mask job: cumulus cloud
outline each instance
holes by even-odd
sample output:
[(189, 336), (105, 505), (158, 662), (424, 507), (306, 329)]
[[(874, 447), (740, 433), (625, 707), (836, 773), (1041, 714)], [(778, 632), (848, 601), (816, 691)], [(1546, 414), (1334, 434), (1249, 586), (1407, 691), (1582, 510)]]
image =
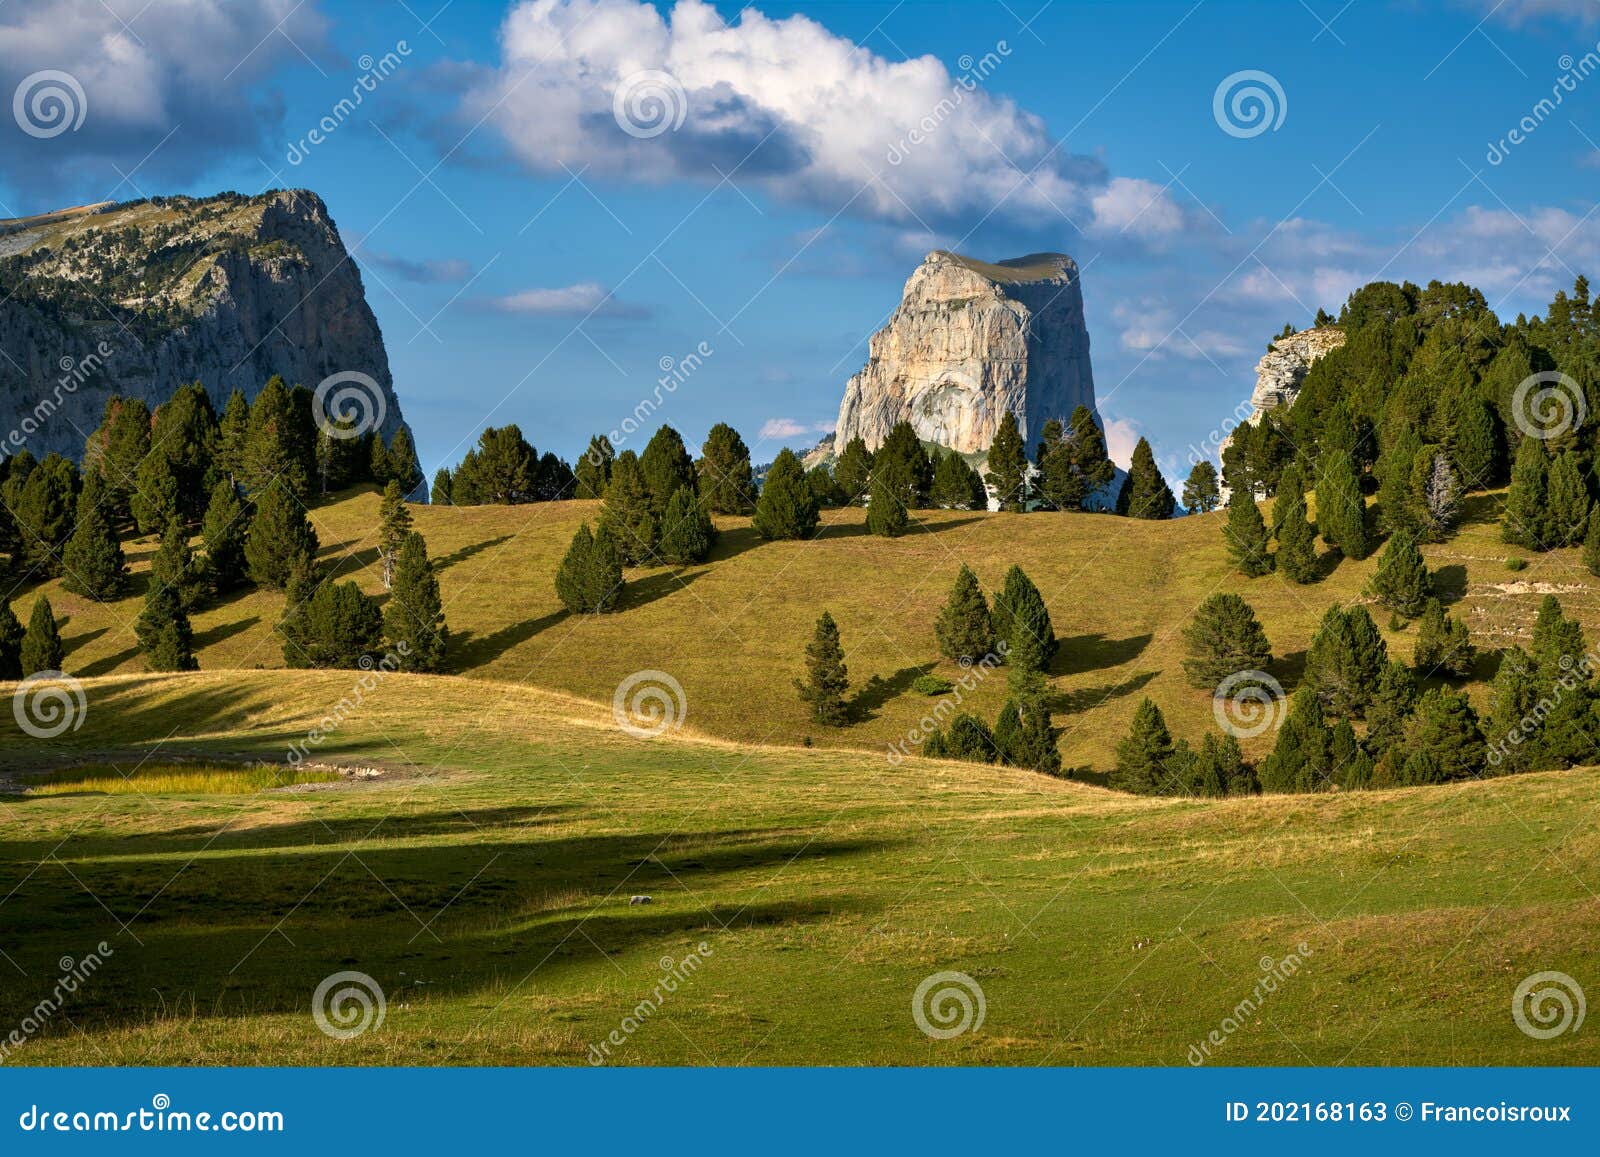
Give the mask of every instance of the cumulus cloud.
[(835, 428), (834, 421), (807, 423), (788, 418), (772, 418), (763, 423), (758, 436), (763, 440), (782, 440), (810, 434), (820, 435), (832, 432)]
[(898, 62), (886, 59), (801, 15), (776, 20), (748, 7), (731, 24), (704, 0), (679, 0), (666, 15), (643, 0), (521, 0), (501, 26), (501, 63), (469, 83), (460, 112), (469, 124), (484, 119), (498, 130), (514, 157), (538, 172), (559, 172), (565, 167), (628, 180), (718, 182), (723, 175), (826, 210), (928, 227), (975, 213), (1036, 219), (1064, 215), (1086, 233), (1158, 236), (1178, 229), (1183, 213), (1159, 185), (1109, 175), (1100, 161), (1061, 150), (1041, 119), (995, 93), (1014, 48), (1002, 40), (954, 73), (931, 55)]
[(619, 302), (608, 289), (595, 282), (583, 282), (563, 287), (531, 289), (487, 300), (487, 307), (498, 312), (553, 317), (584, 317), (597, 316), (639, 318), (648, 315), (643, 308)]
[(1141, 434), (1138, 424), (1129, 419), (1103, 417), (1105, 440), (1108, 455), (1115, 464), (1124, 469), (1129, 467), (1133, 453)]
[(460, 283), (470, 278), (473, 273), (472, 264), (464, 259), (433, 259), (413, 260), (385, 252), (371, 252), (370, 259), (383, 268), (408, 281), (420, 283)]
[(279, 106), (250, 97), (254, 85), (287, 61), (327, 55), (326, 24), (314, 1), (256, 0), (245, 4), (223, 0), (54, 0), (47, 4), (0, 5), (0, 95), (23, 100), (24, 117), (0, 116), (0, 168), (8, 184), (31, 196), (90, 196), (130, 199), (199, 174), (221, 154), (260, 148), (264, 130), (282, 119)]

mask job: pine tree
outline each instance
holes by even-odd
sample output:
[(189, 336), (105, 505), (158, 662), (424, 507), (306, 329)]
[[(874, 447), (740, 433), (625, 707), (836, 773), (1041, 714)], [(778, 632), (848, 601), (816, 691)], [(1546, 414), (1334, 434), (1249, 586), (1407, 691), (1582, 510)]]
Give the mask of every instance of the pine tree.
[(0, 680), (9, 681), (21, 679), (23, 675), (21, 654), (25, 631), (6, 598), (0, 597)]
[(873, 485), (877, 484), (877, 473), (883, 470), (886, 462), (898, 459), (904, 464), (911, 486), (910, 497), (906, 504), (910, 510), (927, 507), (933, 476), (933, 462), (923, 447), (917, 434), (909, 422), (902, 420), (893, 427), (873, 457)]
[(909, 509), (915, 502), (915, 485), (910, 469), (901, 457), (880, 455), (873, 477), (866, 521), (868, 531), (877, 536), (896, 537), (905, 532), (909, 524)]
[(1068, 424), (1074, 471), (1080, 480), (1081, 492), (1079, 509), (1096, 510), (1103, 509), (1104, 504), (1100, 496), (1115, 477), (1116, 468), (1109, 458), (1103, 433), (1089, 407), (1079, 404), (1074, 410)]
[(1405, 722), (1413, 711), (1418, 692), (1416, 681), (1410, 669), (1398, 660), (1392, 660), (1386, 663), (1380, 675), (1375, 696), (1366, 710), (1367, 734), (1367, 746), (1377, 756), (1402, 743)]
[(1556, 459), (1550, 468), (1542, 540), (1544, 549), (1574, 545), (1583, 541), (1586, 534), (1590, 499), (1576, 451), (1568, 450)]
[(1291, 698), (1288, 714), (1279, 730), (1274, 750), (1261, 765), (1260, 779), (1263, 790), (1274, 792), (1305, 792), (1322, 790), (1330, 786), (1334, 769), (1332, 751), (1333, 735), (1324, 718), (1321, 704), (1315, 692), (1303, 687)]
[(701, 495), (712, 512), (731, 515), (748, 514), (753, 508), (755, 500), (753, 476), (749, 450), (739, 433), (726, 423), (717, 423), (708, 433), (697, 468)]
[(1480, 490), (1497, 485), (1500, 480), (1500, 439), (1492, 412), (1487, 404), (1475, 393), (1469, 391), (1461, 393), (1456, 406), (1450, 441), (1451, 456), (1459, 468), (1464, 490)]
[(302, 606), (294, 647), (285, 646), (285, 659), (289, 666), (299, 668), (356, 668), (382, 651), (384, 622), (382, 612), (376, 600), (362, 592), (354, 581), (336, 583), (329, 581), (319, 584)]
[(17, 532), (19, 561), (35, 576), (56, 577), (62, 573), (61, 553), (73, 531), (77, 499), (78, 477), (74, 463), (53, 452), (27, 471), (18, 488), (8, 488), (6, 499), (14, 518)]
[(820, 509), (844, 505), (844, 496), (835, 483), (832, 473), (826, 463), (820, 463), (806, 471), (806, 479)]
[(1045, 422), (1035, 454), (1034, 462), (1036, 469), (1034, 485), (1041, 509), (1055, 511), (1080, 509), (1083, 497), (1083, 483), (1075, 468), (1072, 445), (1063, 424), (1059, 419), (1051, 418)]
[(96, 470), (87, 475), (79, 500), (76, 526), (63, 551), (63, 586), (68, 591), (98, 601), (108, 601), (117, 597), (125, 585), (127, 573), (126, 560), (119, 541), (103, 508), (107, 500), (107, 489)]
[(805, 681), (795, 680), (801, 700), (809, 704), (815, 721), (827, 726), (840, 727), (848, 723), (850, 714), (843, 694), (848, 690), (848, 675), (838, 629), (831, 615), (826, 610), (817, 621), (812, 642), (806, 648), (807, 677)]
[(1302, 584), (1314, 581), (1319, 575), (1314, 541), (1315, 529), (1309, 521), (1301, 476), (1297, 468), (1292, 466), (1283, 471), (1280, 477), (1273, 516), (1278, 546), (1275, 558), (1275, 569), (1291, 581)]
[(1381, 557), (1377, 568), (1368, 586), (1368, 592), (1386, 607), (1409, 617), (1415, 617), (1422, 612), (1432, 591), (1432, 581), (1418, 549), (1409, 536), (1401, 534), (1391, 538)]
[(623, 587), (621, 557), (609, 530), (602, 521), (597, 534), (591, 534), (587, 523), (579, 527), (557, 572), (555, 581), (558, 597), (572, 613), (599, 613), (614, 609), (620, 598)]
[(1023, 672), (1043, 672), (1047, 670), (1058, 648), (1048, 610), (1038, 589), (1019, 566), (1013, 565), (1006, 574), (1002, 590), (994, 595), (992, 617), (996, 639), (1006, 643), (1005, 660), (1010, 667)]
[(448, 468), (442, 467), (436, 473), (430, 490), (429, 501), (431, 505), (440, 506), (454, 505), (453, 490), (453, 476)]
[(136, 487), (139, 467), (149, 453), (152, 416), (146, 403), (141, 400), (114, 395), (107, 401), (101, 425), (90, 437), (86, 445), (83, 463), (84, 472), (98, 471), (106, 483), (108, 491), (106, 513), (116, 528), (131, 522), (131, 500)]
[(215, 486), (201, 527), (206, 553), (206, 571), (215, 592), (222, 593), (234, 589), (243, 581), (246, 569), (245, 549), (247, 526), (245, 508), (238, 496), (235, 484), (230, 477), (223, 477)]
[(1158, 520), (1172, 518), (1175, 502), (1172, 493), (1155, 462), (1152, 450), (1147, 440), (1141, 437), (1135, 447), (1127, 475), (1118, 498), (1117, 512), (1133, 518)]
[(64, 648), (52, 607), (48, 599), (42, 594), (35, 599), (28, 626), (19, 649), (20, 662), (23, 676), (27, 677), (43, 671), (62, 671), (64, 661)]
[(1406, 755), (1401, 781), (1407, 784), (1446, 782), (1477, 777), (1485, 771), (1487, 752), (1484, 738), (1479, 726), (1477, 716), (1464, 695), (1449, 690), (1433, 689), (1422, 695), (1406, 728), (1404, 747)]
[(1362, 715), (1377, 696), (1380, 681), (1388, 660), (1386, 645), (1364, 607), (1353, 607), (1346, 611), (1335, 603), (1326, 612), (1307, 652), (1304, 685), (1314, 691), (1321, 703), (1336, 715)]
[(1237, 594), (1219, 593), (1209, 597), (1201, 604), (1184, 633), (1188, 657), (1182, 662), (1191, 686), (1213, 689), (1230, 676), (1243, 672), (1264, 670), (1272, 658), (1266, 635), (1251, 606)]
[[(424, 477), (409, 429), (402, 424), (390, 442), (387, 452), (387, 470), (383, 482), (393, 481), (398, 484), (403, 495), (408, 497), (423, 483)], [(378, 434), (373, 437), (378, 441)]]
[(987, 493), (980, 476), (957, 451), (952, 450), (939, 456), (935, 468), (930, 500), (935, 507), (954, 510), (981, 510), (987, 507)]
[(858, 436), (851, 439), (838, 457), (834, 472), (835, 482), (846, 497), (845, 501), (847, 505), (859, 504), (868, 492), (873, 464), (873, 456), (867, 449), (863, 440)]
[(1057, 732), (1053, 725), (1050, 713), (1042, 697), (1023, 698), (1020, 704), (1021, 728), (1014, 744), (1013, 763), (1048, 775), (1058, 775), (1061, 770), (1061, 760), (1057, 742)]
[(403, 670), (415, 672), (436, 672), (443, 668), (448, 638), (438, 580), (421, 535), (410, 531), (402, 541), (397, 552), (390, 597), (383, 614), (384, 636), (391, 650), (397, 654)]
[(1258, 577), (1271, 571), (1275, 560), (1269, 549), (1269, 533), (1256, 501), (1246, 490), (1236, 489), (1231, 492), (1228, 504), (1224, 536), (1230, 558), (1237, 569), (1248, 577)]
[(992, 730), (992, 736), (997, 763), (1008, 766), (1020, 766), (1022, 725), (1021, 716), (1015, 701), (1009, 698), (1001, 707)]
[(1584, 565), (1591, 575), (1600, 576), (1600, 518), (1595, 515), (1592, 507), (1587, 520), (1587, 528), (1584, 540), (1582, 557)]
[(153, 453), (147, 457), (138, 470), (136, 488), (131, 500), (131, 509), (140, 534), (158, 533), (172, 518), (181, 516), (178, 478), (171, 459), (165, 455)]
[(988, 605), (975, 574), (964, 564), (958, 574), (948, 599), (935, 622), (935, 634), (941, 654), (964, 665), (975, 663), (994, 652), (996, 639)]
[(584, 499), (598, 499), (604, 497), (611, 474), (611, 467), (616, 455), (613, 445), (604, 435), (597, 435), (591, 438), (587, 449), (577, 462), (575, 469), (575, 496)]
[(203, 567), (195, 558), (189, 544), (188, 535), (180, 519), (174, 516), (164, 529), (158, 549), (152, 560), (149, 585), (169, 588), (174, 592), (180, 608), (186, 613), (199, 606), (210, 584)]
[(1471, 675), (1476, 656), (1468, 628), (1458, 618), (1447, 617), (1438, 598), (1429, 598), (1419, 624), (1418, 635), (1413, 654), (1413, 666), (1425, 677), (1440, 672), (1455, 678), (1466, 678)]
[(688, 487), (682, 487), (670, 498), (665, 511), (659, 553), (665, 561), (674, 565), (692, 565), (704, 562), (709, 555), (717, 536), (717, 531), (706, 509), (704, 500)]
[(1167, 781), (1167, 765), (1174, 753), (1173, 741), (1161, 711), (1151, 699), (1143, 698), (1137, 709), (1128, 736), (1118, 743), (1116, 750), (1116, 764), (1107, 781), (1111, 788), (1136, 794), (1156, 794)]
[(998, 753), (992, 732), (982, 719), (970, 713), (964, 712), (957, 714), (951, 721), (947, 734), (943, 737), (940, 745), (943, 749), (945, 758), (975, 762), (990, 763), (995, 761)]
[(1415, 456), (1411, 483), (1413, 508), (1417, 522), (1417, 536), (1420, 541), (1435, 542), (1443, 541), (1454, 529), (1459, 519), (1460, 485), (1448, 455), (1442, 447), (1425, 447)]
[(249, 425), (242, 453), (242, 482), (251, 494), (267, 489), (275, 480), (281, 480), (301, 502), (306, 498), (310, 480), (310, 464), (314, 455), (315, 427), (312, 423), (309, 406), (303, 406), (281, 377), (274, 375), (264, 386), (250, 406)]
[(988, 471), (985, 476), (986, 484), (994, 491), (1002, 511), (1020, 512), (1026, 508), (1028, 463), (1024, 444), (1018, 428), (1016, 415), (1008, 410), (1001, 417), (999, 425), (988, 451)]
[(1330, 451), (1324, 450), (1316, 496), (1318, 527), (1325, 542), (1341, 551), (1349, 559), (1363, 559), (1372, 551), (1366, 523), (1366, 506), (1352, 453), (1345, 451)]
[(769, 469), (759, 495), (752, 525), (761, 537), (771, 540), (810, 538), (816, 531), (819, 520), (816, 499), (805, 479), (804, 471), (797, 456), (791, 450), (785, 449), (779, 453)]
[[(161, 529), (174, 512), (190, 525), (200, 519), (214, 478), (214, 456), (218, 437), (217, 422), (207, 391), (197, 382), (181, 386), (155, 411), (150, 438), (151, 449), (140, 469), (139, 493), (134, 497), (134, 512), (144, 533)], [(157, 505), (140, 514), (139, 503), (145, 492), (144, 472), (170, 473), (174, 504), (170, 510), (159, 506), (167, 483), (158, 480), (154, 483)]]
[(698, 494), (698, 483), (693, 462), (679, 433), (669, 425), (662, 425), (653, 435), (639, 459), (640, 467), (649, 496), (650, 511), (659, 523), (664, 517), (667, 505), (674, 493), (685, 487)]
[(1524, 437), (1518, 447), (1503, 510), (1502, 539), (1508, 543), (1534, 550), (1547, 550), (1544, 540), (1548, 505), (1549, 459), (1541, 442), (1536, 438)]
[(611, 478), (607, 488), (601, 524), (608, 527), (619, 548), (623, 562), (629, 565), (647, 565), (653, 560), (660, 533), (660, 525), (651, 508), (651, 498), (638, 457), (630, 450), (621, 453), (612, 464)]
[(276, 589), (284, 589), (295, 562), (303, 558), (313, 558), (318, 550), (317, 535), (306, 517), (290, 482), (280, 479), (269, 484), (259, 493), (245, 548), (246, 563), (251, 580), (261, 586)]
[(394, 563), (400, 546), (412, 530), (413, 520), (399, 482), (391, 479), (385, 486), (380, 503), (379, 515), (378, 546), (382, 567), (382, 579), (385, 590), (392, 589)]
[(1208, 460), (1203, 459), (1194, 465), (1185, 483), (1183, 491), (1183, 504), (1186, 510), (1193, 512), (1210, 513), (1221, 503), (1216, 467)]
[(1406, 425), (1390, 440), (1374, 469), (1380, 483), (1377, 498), (1379, 527), (1382, 531), (1391, 535), (1399, 534), (1416, 535), (1420, 521), (1411, 484), (1416, 458), (1421, 451), (1421, 443), (1416, 431), (1410, 425)]
[(1526, 771), (1542, 765), (1536, 729), (1544, 714), (1536, 712), (1540, 694), (1537, 664), (1531, 655), (1519, 646), (1512, 646), (1503, 652), (1491, 690), (1489, 717), (1485, 730), (1489, 739), (1488, 763), (1497, 773), (1504, 774)]
[(237, 486), (243, 480), (250, 423), (250, 405), (243, 391), (236, 388), (231, 393), (220, 422), (215, 459), (217, 470), (225, 478)]
[(453, 476), (453, 498), (460, 505), (486, 504), (499, 505), (524, 504), (535, 500), (539, 457), (534, 447), (529, 444), (516, 423), (501, 427), (489, 427), (482, 432), (476, 447), (466, 455)]
[[(192, 650), (192, 628), (179, 593), (175, 588), (153, 580), (146, 593), (143, 608), (135, 624), (135, 634), (149, 670), (160, 672), (194, 671), (198, 666)], [(171, 525), (179, 525), (175, 517)]]

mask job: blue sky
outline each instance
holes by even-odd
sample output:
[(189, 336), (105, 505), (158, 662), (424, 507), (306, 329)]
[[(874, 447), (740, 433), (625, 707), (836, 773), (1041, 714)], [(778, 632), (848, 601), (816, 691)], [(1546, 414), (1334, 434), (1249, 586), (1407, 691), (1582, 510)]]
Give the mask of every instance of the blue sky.
[[(1368, 279), (1468, 279), (1504, 317), (1538, 310), (1579, 272), (1600, 270), (1600, 3), (1590, 0), (1123, 3), (707, 3), (268, 0), (14, 0), (0, 8), (0, 88), (11, 93), (34, 71), (58, 68), (80, 81), (87, 107), (82, 127), (45, 140), (0, 128), (0, 216), (22, 215), (69, 203), (163, 193), (308, 187), (323, 195), (361, 267), (426, 469), (457, 460), (485, 423), (517, 422), (535, 445), (571, 457), (655, 393), (663, 367), (702, 347), (711, 350), (658, 411), (694, 444), (719, 419), (738, 426), (762, 461), (831, 427), (842, 391), (915, 264), (935, 246), (990, 259), (1061, 249), (1081, 263), (1099, 405), (1120, 456), (1144, 433), (1175, 482), (1251, 390), (1254, 362), (1285, 321), (1302, 326)], [(388, 72), (320, 144), (308, 134), (374, 68)], [(1267, 128), (1229, 111), (1228, 94), (1254, 82), (1274, 108)], [(663, 92), (667, 124), (615, 103), (617, 88)], [(1249, 70), (1269, 77), (1222, 90), (1224, 79)], [(908, 130), (932, 116), (925, 140), (906, 146)]]

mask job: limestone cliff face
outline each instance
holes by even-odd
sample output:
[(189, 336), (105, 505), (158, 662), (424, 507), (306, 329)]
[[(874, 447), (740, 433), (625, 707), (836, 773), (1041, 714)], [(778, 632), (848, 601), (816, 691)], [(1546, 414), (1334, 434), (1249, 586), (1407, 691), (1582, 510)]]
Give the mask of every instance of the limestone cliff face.
[(908, 420), (922, 439), (967, 453), (986, 451), (1006, 410), (1016, 413), (1025, 441), (1032, 442), (1050, 417), (1067, 419), (1077, 405), (1096, 406), (1078, 268), (1069, 256), (1043, 253), (992, 264), (934, 250), (905, 284), (902, 302), (884, 327), (870, 338), (868, 364), (847, 382), (834, 438), (837, 449), (859, 435), (870, 449), (879, 445), (898, 421)]
[[(382, 393), (382, 435), (390, 439), (403, 423), (379, 326), (365, 299), (361, 277), (321, 199), (309, 191), (289, 189), (254, 197), (164, 198), (121, 205), (99, 205), (0, 224), (0, 435), (21, 429), (26, 447), (39, 457), (53, 451), (77, 458), (112, 393), (144, 399), (153, 409), (183, 384), (199, 380), (220, 412), (235, 387), (252, 398), (273, 374), (312, 389), (331, 374), (349, 371), (371, 376)], [(7, 455), (21, 448), (14, 440), (0, 448)]]
[(1342, 346), (1346, 339), (1342, 330), (1332, 327), (1321, 327), (1298, 332), (1276, 340), (1256, 365), (1257, 381), (1250, 400), (1253, 411), (1249, 420), (1254, 424), (1266, 410), (1291, 404), (1312, 364), (1329, 352)]

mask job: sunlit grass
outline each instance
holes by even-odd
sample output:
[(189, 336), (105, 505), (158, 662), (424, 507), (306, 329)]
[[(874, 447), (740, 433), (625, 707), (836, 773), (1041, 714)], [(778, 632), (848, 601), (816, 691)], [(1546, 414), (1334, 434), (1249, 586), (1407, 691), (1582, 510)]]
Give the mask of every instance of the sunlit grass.
[(224, 795), (249, 794), (293, 785), (334, 782), (341, 778), (336, 772), (300, 769), (262, 764), (233, 766), (195, 763), (151, 763), (128, 768), (111, 765), (76, 767), (50, 774), (31, 786), (30, 793), (36, 795), (63, 795), (83, 793), (120, 794)]

